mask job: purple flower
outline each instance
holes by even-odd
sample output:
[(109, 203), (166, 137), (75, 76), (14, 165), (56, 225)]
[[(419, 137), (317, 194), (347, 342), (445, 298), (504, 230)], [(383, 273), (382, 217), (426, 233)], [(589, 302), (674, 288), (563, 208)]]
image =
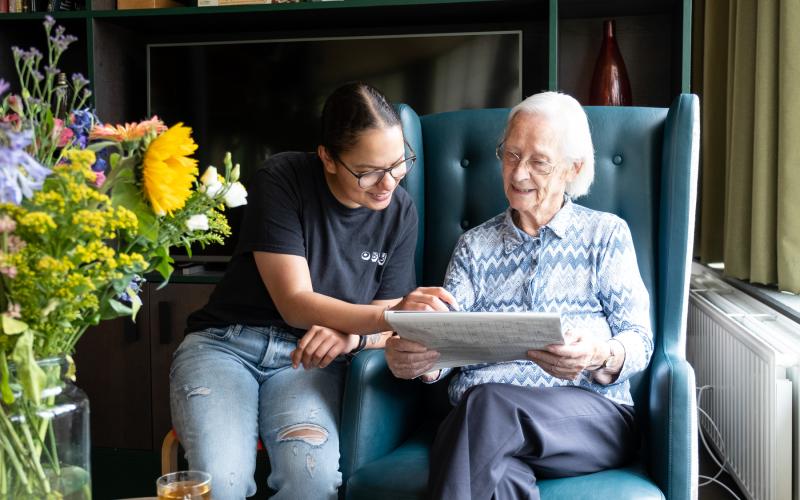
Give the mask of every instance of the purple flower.
[(11, 149), (18, 150), (22, 150), (32, 143), (33, 137), (33, 132), (29, 130), (18, 132), (14, 132), (10, 129), (0, 124), (0, 145), (6, 145)]
[(99, 120), (91, 109), (88, 108), (76, 110), (72, 113), (71, 126), (76, 130), (90, 130), (95, 123), (99, 123)]
[(89, 108), (76, 110), (71, 114), (68, 126), (74, 133), (75, 141), (81, 148), (85, 148), (88, 141), (88, 137), (92, 127), (95, 123), (99, 123), (99, 119), (95, 115)]
[[(129, 284), (129, 288), (135, 295), (139, 295), (142, 288), (143, 284), (146, 280), (142, 276), (138, 275), (134, 275), (132, 279)], [(127, 292), (128, 291), (124, 291), (117, 296), (117, 300), (127, 305), (132, 305), (132, 299)]]
[(41, 72), (37, 70), (33, 70), (31, 73), (34, 78), (37, 82), (41, 82), (44, 78), (44, 76)]
[(61, 99), (62, 102), (65, 102), (67, 97), (68, 89), (64, 87), (56, 87), (55, 92), (56, 96)]
[(32, 198), (34, 190), (40, 189), (50, 170), (41, 165), (23, 149), (33, 141), (33, 133), (30, 129), (15, 133), (7, 124), (0, 124), (0, 202), (19, 205), (23, 198)]
[(107, 169), (108, 164), (107, 160), (97, 155), (96, 161), (91, 168), (93, 172), (100, 173), (105, 173), (106, 167)]
[(80, 73), (73, 73), (71, 76), (72, 83), (75, 88), (80, 88), (85, 86), (88, 85), (89, 81)]
[(6, 81), (1, 78), (0, 79), (0, 95), (4, 94), (10, 87), (10, 85)]
[(35, 47), (31, 47), (29, 51), (20, 50), (19, 53), (20, 57), (22, 58), (24, 62), (33, 62), (34, 64), (41, 60), (43, 56), (41, 52), (37, 49)]
[(54, 67), (49, 65), (45, 65), (45, 70), (47, 74), (52, 76), (56, 76), (60, 71), (57, 67)]
[(49, 31), (55, 24), (55, 20), (52, 16), (48, 15), (46, 15), (43, 23), (45, 27), (45, 28), (49, 33)]
[(63, 26), (58, 26), (56, 29), (56, 35), (48, 37), (57, 50), (61, 52), (65, 51), (69, 45), (77, 40), (77, 37), (70, 35), (64, 35), (65, 30)]

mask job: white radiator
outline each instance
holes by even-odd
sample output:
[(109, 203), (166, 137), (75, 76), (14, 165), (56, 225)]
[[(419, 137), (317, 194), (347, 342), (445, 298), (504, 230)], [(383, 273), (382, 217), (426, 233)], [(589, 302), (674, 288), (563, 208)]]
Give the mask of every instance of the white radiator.
[(687, 331), (687, 358), (695, 369), (698, 386), (712, 386), (703, 392), (699, 406), (708, 413), (717, 425), (721, 435), (716, 433), (706, 418), (700, 418), (699, 423), (708, 440), (718, 453), (725, 450), (729, 470), (747, 498), (754, 500), (799, 500), (797, 479), (800, 468), (798, 457), (798, 390), (800, 386), (797, 367), (800, 350), (800, 326), (742, 292), (732, 287), (702, 266), (694, 265), (692, 274)]

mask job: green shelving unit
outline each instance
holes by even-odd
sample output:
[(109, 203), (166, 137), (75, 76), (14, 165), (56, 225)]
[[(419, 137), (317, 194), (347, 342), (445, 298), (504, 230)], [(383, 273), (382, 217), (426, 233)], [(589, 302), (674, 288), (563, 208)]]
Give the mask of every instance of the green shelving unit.
[[(318, 37), (520, 29), (523, 34), (523, 95), (546, 89), (566, 91), (581, 100), (586, 98), (594, 60), (599, 49), (602, 20), (611, 17), (617, 19), (618, 36), (632, 82), (635, 105), (666, 106), (677, 93), (689, 91), (691, 47), (691, 0), (496, 0), (350, 0), (222, 7), (188, 7), (157, 9), (113, 10), (113, 0), (90, 0), (88, 11), (51, 13), (81, 40), (68, 53), (65, 70), (85, 73), (93, 83), (98, 111), (107, 121), (129, 121), (139, 119), (146, 113), (145, 80), (147, 43)], [(0, 14), (0, 74), (9, 79), (13, 72), (10, 51), (12, 45), (42, 45), (43, 38), (36, 28), (45, 13)]]

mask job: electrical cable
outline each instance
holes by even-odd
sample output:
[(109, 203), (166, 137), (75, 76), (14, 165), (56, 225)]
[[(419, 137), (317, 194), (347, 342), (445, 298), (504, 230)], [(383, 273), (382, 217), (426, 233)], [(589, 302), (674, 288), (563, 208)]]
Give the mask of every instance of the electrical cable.
[(711, 449), (702, 430), (702, 427), (698, 425), (698, 429), (701, 440), (708, 454), (719, 468), (716, 474), (712, 477), (700, 475), (697, 477), (705, 481), (698, 484), (698, 487), (702, 487), (712, 483), (716, 483), (727, 491), (731, 496), (737, 500), (741, 500), (735, 492), (718, 479), (722, 472), (728, 472), (727, 466), (729, 462), (727, 458), (727, 449), (720, 430), (709, 414), (700, 407), (703, 391), (708, 390), (713, 390), (713, 386), (705, 385), (697, 388), (697, 399), (698, 415), (705, 417), (712, 427), (719, 439), (719, 451), (723, 459), (721, 464)]

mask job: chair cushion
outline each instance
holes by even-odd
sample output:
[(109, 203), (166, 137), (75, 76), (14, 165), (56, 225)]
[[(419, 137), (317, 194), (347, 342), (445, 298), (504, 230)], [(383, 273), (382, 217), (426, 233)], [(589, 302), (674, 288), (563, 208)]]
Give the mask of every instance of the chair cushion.
[[(363, 467), (350, 477), (347, 484), (346, 494), (347, 500), (371, 500), (377, 498), (384, 500), (420, 500), (426, 498), (429, 458), (429, 448), (435, 434), (435, 424), (429, 423), (391, 453)], [(540, 491), (542, 500), (593, 500), (606, 498), (638, 500), (663, 500), (664, 496), (658, 487), (647, 478), (639, 464), (578, 477), (543, 480), (539, 481)]]

